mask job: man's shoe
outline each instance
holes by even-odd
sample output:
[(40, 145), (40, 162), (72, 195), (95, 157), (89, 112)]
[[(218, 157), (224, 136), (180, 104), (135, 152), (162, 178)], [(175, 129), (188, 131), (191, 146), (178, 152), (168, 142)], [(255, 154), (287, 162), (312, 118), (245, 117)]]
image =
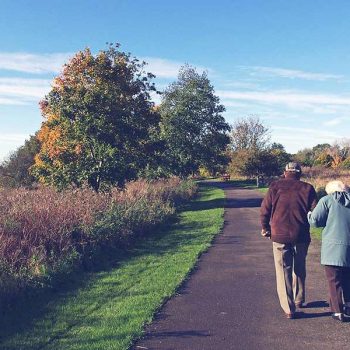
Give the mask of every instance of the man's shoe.
[(294, 319), (295, 317), (295, 313), (285, 313), (286, 318), (289, 319)]
[(344, 305), (343, 308), (343, 312), (346, 316), (350, 316), (350, 306)]
[(307, 305), (307, 303), (303, 302), (297, 302), (299, 303), (295, 303), (296, 308), (305, 308)]
[(338, 321), (341, 322), (345, 322), (345, 318), (343, 313), (332, 313), (332, 317), (333, 319)]

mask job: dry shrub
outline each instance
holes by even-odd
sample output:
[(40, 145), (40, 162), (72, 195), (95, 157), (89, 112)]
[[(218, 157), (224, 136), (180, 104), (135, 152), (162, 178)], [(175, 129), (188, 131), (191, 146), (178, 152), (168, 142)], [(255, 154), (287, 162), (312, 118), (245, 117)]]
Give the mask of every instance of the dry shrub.
[(174, 205), (180, 201), (190, 198), (196, 191), (195, 183), (188, 181), (181, 181), (177, 178), (154, 182), (138, 181), (128, 183), (124, 190), (114, 189), (108, 193), (102, 193), (98, 194), (88, 189), (84, 189), (58, 192), (51, 188), (44, 187), (35, 190), (17, 189), (0, 190), (0, 293), (6, 289), (14, 289), (8, 285), (14, 282), (7, 277), (8, 282), (6, 287), (6, 276), (14, 276), (22, 283), (41, 280), (58, 272), (66, 272), (80, 264), (85, 255), (106, 244), (116, 246), (125, 244), (137, 235), (145, 233), (174, 213)]
[(303, 168), (303, 180), (313, 185), (321, 198), (325, 193), (324, 188), (329, 181), (336, 180), (340, 180), (346, 184), (350, 186), (350, 170), (346, 169), (336, 168), (337, 169), (331, 168), (327, 168), (320, 166), (316, 166), (312, 167), (307, 167)]
[(73, 241), (74, 234), (94, 223), (96, 212), (104, 211), (108, 207), (110, 200), (106, 195), (99, 195), (89, 190), (77, 190), (58, 193), (52, 188), (41, 188), (34, 191), (25, 189), (1, 190), (0, 195), (2, 200), (0, 206), (0, 259), (16, 271), (27, 270), (36, 275), (45, 273), (49, 265), (54, 268), (58, 257), (67, 257), (75, 253)]

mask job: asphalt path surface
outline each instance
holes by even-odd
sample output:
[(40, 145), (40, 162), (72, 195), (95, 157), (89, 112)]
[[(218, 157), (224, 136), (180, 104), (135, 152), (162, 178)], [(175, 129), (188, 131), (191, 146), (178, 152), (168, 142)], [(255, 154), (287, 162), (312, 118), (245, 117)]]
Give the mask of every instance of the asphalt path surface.
[(319, 262), (319, 242), (314, 240), (310, 246), (307, 262), (306, 308), (301, 309), (297, 319), (286, 319), (277, 299), (271, 241), (260, 236), (259, 209), (263, 195), (254, 190), (236, 188), (228, 183), (221, 185), (226, 191), (225, 224), (222, 233), (218, 235), (209, 251), (202, 255), (195, 270), (176, 296), (167, 302), (156, 316), (154, 322), (145, 329), (145, 337), (136, 343), (132, 349), (173, 350), (220, 350), (235, 349), (244, 350), (285, 349), (340, 350), (350, 349), (350, 323), (340, 323), (331, 319), (327, 301), (327, 287), (323, 269)]

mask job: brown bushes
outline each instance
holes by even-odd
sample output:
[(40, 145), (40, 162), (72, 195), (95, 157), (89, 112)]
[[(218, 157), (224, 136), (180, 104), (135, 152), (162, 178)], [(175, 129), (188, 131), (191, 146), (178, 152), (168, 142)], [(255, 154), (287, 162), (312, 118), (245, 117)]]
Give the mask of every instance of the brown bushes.
[(99, 194), (87, 189), (59, 192), (47, 187), (34, 190), (18, 189), (8, 190), (0, 190), (0, 292), (21, 284), (25, 285), (31, 282), (36, 283), (59, 272), (66, 272), (80, 264), (86, 256), (92, 254), (106, 244), (115, 246), (119, 246), (127, 243), (136, 235), (143, 234), (152, 227), (163, 221), (174, 212), (174, 203), (190, 198), (195, 193), (195, 184), (191, 182), (182, 182), (176, 178), (166, 180), (149, 183), (145, 181), (140, 181), (129, 183), (124, 190), (113, 189), (110, 193)]
[(325, 194), (324, 188), (329, 181), (334, 180), (340, 180), (349, 185), (350, 183), (350, 171), (347, 169), (335, 168), (337, 169), (330, 168), (326, 168), (322, 166), (315, 166), (311, 167), (307, 167), (303, 168), (303, 176), (302, 180), (311, 183), (319, 194), (321, 196)]

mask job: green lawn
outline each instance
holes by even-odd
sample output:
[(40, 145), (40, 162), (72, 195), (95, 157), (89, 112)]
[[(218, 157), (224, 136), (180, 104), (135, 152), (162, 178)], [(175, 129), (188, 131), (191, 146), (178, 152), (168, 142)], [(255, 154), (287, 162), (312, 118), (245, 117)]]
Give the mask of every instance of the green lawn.
[(85, 273), (71, 278), (55, 292), (51, 291), (35, 297), (14, 308), (11, 313), (1, 315), (0, 326), (0, 349), (5, 350), (35, 349), (56, 350), (89, 350), (128, 349), (134, 339), (142, 335), (144, 324), (151, 321), (156, 310), (170, 297), (174, 294), (181, 283), (192, 270), (200, 254), (208, 248), (223, 224), (224, 193), (219, 189), (200, 187), (200, 197), (183, 208), (176, 221), (169, 223), (167, 227), (159, 230), (146, 239), (140, 241), (130, 250), (121, 254), (107, 267), (96, 272)]
[(268, 189), (268, 187), (260, 187), (262, 188), (257, 188), (257, 190), (263, 193), (267, 193)]
[(321, 240), (321, 236), (323, 228), (317, 228), (311, 227), (311, 235), (315, 238)]

